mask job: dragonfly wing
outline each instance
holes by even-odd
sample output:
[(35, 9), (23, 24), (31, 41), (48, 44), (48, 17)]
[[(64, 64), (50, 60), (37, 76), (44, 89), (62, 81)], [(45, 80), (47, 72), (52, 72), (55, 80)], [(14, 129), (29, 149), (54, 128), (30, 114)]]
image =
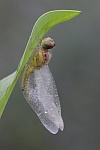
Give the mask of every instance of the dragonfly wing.
[(35, 112), (41, 121), (42, 123), (51, 133), (56, 134), (60, 128), (62, 131), (64, 127), (63, 121), (61, 115), (61, 111), (59, 99), (55, 83), (52, 75), (50, 71), (48, 66), (43, 66), (40, 70), (36, 70), (32, 73), (30, 75), (27, 82), (27, 90), (23, 91), (25, 97), (27, 101), (32, 108)]
[(42, 67), (41, 71), (40, 69), (41, 75), (42, 76), (45, 86), (45, 87), (47, 90), (47, 92), (51, 97), (52, 98), (51, 101), (54, 102), (54, 103), (56, 106), (58, 110), (58, 112), (61, 116), (61, 108), (58, 94), (55, 82), (51, 72), (48, 66), (49, 65)]

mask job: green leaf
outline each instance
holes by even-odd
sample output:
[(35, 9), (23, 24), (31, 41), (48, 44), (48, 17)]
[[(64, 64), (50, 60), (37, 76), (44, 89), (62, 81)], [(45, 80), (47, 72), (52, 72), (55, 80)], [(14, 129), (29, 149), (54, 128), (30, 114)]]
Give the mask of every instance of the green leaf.
[(39, 43), (40, 40), (38, 39), (42, 39), (45, 34), (54, 26), (60, 23), (68, 20), (80, 14), (81, 13), (80, 11), (68, 10), (53, 10), (55, 11), (51, 11), (44, 14), (38, 19), (33, 28), (32, 31), (31, 35), (28, 42), (25, 50), (21, 60), (16, 71), (7, 77), (1, 80), (0, 83), (0, 116), (1, 118), (4, 109), (6, 105), (10, 95), (19, 77), (22, 70), (29, 59), (34, 50)]

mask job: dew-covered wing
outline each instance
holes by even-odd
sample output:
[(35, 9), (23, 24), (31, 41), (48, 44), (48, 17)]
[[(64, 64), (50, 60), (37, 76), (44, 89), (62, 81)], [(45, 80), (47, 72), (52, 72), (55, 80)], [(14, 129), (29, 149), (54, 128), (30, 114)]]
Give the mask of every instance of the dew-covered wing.
[(57, 133), (59, 129), (63, 130), (64, 126), (63, 121), (61, 115), (61, 109), (58, 95), (56, 87), (55, 82), (51, 73), (48, 66), (43, 66), (40, 70), (36, 70), (32, 73), (30, 75), (27, 81), (27, 86), (25, 91), (23, 91), (25, 97), (27, 101), (32, 108), (35, 112), (41, 121), (44, 126), (52, 133), (55, 134)]

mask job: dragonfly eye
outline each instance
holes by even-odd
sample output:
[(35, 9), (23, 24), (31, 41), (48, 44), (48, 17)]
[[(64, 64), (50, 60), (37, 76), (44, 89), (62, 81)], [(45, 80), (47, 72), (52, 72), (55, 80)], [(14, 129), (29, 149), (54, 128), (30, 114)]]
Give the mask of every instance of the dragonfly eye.
[(48, 37), (49, 38), (47, 38), (41, 41), (43, 42), (41, 42), (42, 48), (47, 49), (52, 49), (55, 45), (55, 44), (54, 40)]

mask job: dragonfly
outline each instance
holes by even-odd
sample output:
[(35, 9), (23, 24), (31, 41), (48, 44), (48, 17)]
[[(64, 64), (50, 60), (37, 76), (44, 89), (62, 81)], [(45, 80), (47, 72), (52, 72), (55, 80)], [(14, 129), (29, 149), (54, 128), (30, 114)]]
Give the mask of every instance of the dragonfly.
[(22, 74), (21, 79), (21, 89), (24, 96), (26, 100), (35, 112), (39, 118), (41, 122), (45, 127), (48, 130), (53, 134), (56, 134), (59, 130), (59, 128), (62, 132), (64, 128), (63, 118), (62, 120), (61, 112), (61, 108), (58, 94), (55, 82), (51, 72), (48, 66), (48, 64), (51, 58), (52, 54), (52, 49), (55, 45), (55, 44), (54, 40), (49, 37), (47, 37), (41, 41), (40, 45), (38, 45), (29, 61), (26, 65)]

